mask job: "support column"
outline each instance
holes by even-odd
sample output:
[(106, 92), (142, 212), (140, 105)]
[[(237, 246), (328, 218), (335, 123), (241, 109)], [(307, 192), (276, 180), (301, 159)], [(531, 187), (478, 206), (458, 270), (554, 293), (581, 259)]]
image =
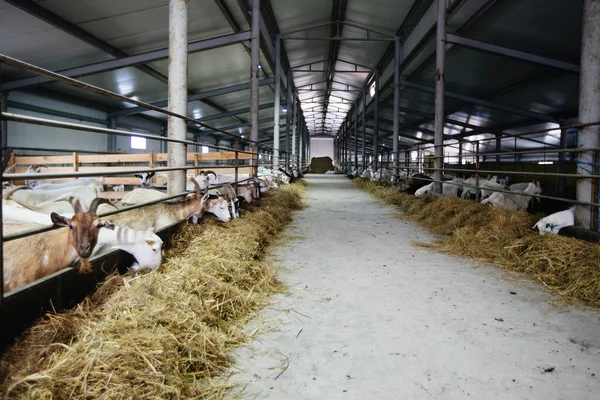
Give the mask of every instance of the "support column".
[(302, 114), (300, 112), (299, 119), (299, 147), (298, 145), (299, 151), (299, 163), (298, 167), (301, 173), (303, 168), (304, 156), (304, 121), (302, 117)]
[[(250, 105), (250, 151), (253, 153), (258, 153), (259, 105), (259, 74), (260, 46), (260, 0), (252, 0), (251, 33), (252, 33), (251, 46), (251, 82)], [(253, 175), (256, 176), (258, 163), (258, 154), (252, 158), (253, 171)]]
[(393, 169), (392, 173), (394, 178), (394, 183), (399, 173), (398, 167), (399, 151), (399, 114), (400, 92), (400, 69), (401, 45), (399, 37), (395, 37), (394, 71), (394, 85), (393, 126)]
[[(579, 109), (579, 123), (585, 123), (600, 121), (600, 22), (600, 0), (584, 0), (583, 17), (580, 86)], [(591, 126), (580, 129), (578, 133), (578, 148), (595, 148), (600, 146), (600, 126)], [(593, 184), (591, 179), (579, 179), (577, 183), (577, 200), (587, 202), (597, 202), (598, 193), (592, 193)], [(576, 206), (576, 223), (591, 229), (596, 224), (592, 220), (592, 210), (587, 206)], [(594, 152), (587, 152), (578, 154), (578, 173), (582, 175), (589, 175), (589, 171), (593, 171)]]
[[(558, 155), (558, 173), (562, 174), (566, 173), (565, 163), (566, 157), (566, 153), (561, 151)], [(558, 177), (558, 195), (561, 197), (565, 197), (566, 187), (566, 177)], [(561, 129), (560, 136), (560, 149), (567, 149), (567, 135), (568, 133), (566, 129)], [(560, 126), (564, 125), (564, 121), (560, 121)]]
[(362, 162), (363, 170), (366, 169), (367, 162), (366, 159), (366, 119), (367, 101), (367, 97), (366, 92), (367, 91), (363, 92), (363, 97), (362, 120)]
[(287, 88), (286, 125), (285, 148), (286, 160), (285, 167), (286, 171), (289, 170), (290, 156), (290, 146), (291, 124), (291, 118), (292, 98), (291, 81), (292, 81), (291, 77), (292, 75), (291, 70), (288, 70), (287, 75)]
[(442, 173), (444, 152), (443, 145), (444, 113), (444, 94), (445, 72), (445, 51), (446, 29), (446, 0), (438, 0), (438, 5), (436, 47), (436, 72), (435, 77), (436, 81), (435, 102), (435, 127), (434, 144), (435, 148), (434, 173), (434, 189), (434, 193), (442, 194)]
[(354, 165), (358, 170), (358, 102), (357, 102), (354, 109)]
[[(0, 129), (1, 151), (2, 157), (5, 161), (4, 165), (8, 164), (8, 152), (7, 150), (8, 144), (7, 138), (8, 134), (7, 121), (0, 117)], [(3, 93), (0, 93), (0, 112), (7, 112), (7, 95)]]
[[(169, 0), (169, 34), (168, 97), (169, 111), (180, 114), (187, 115), (187, 88), (188, 66), (188, 0)], [(185, 167), (187, 163), (185, 144), (168, 142), (168, 167)], [(168, 194), (171, 195), (184, 192), (186, 188), (186, 170), (168, 172)], [(174, 139), (187, 140), (187, 126), (186, 121), (172, 116), (168, 116), (168, 137)]]
[(277, 33), (275, 41), (275, 89), (274, 112), (274, 125), (273, 148), (273, 165), (276, 170), (279, 166), (280, 131), (280, 121), (281, 99), (281, 59), (280, 55), (281, 41), (281, 35)]
[(293, 103), (292, 108), (293, 113), (292, 116), (293, 121), (292, 122), (292, 150), (291, 150), (293, 157), (292, 161), (292, 165), (297, 163), (297, 149), (296, 145), (297, 137), (297, 107), (298, 101), (296, 98)]
[[(117, 136), (113, 134), (108, 134), (107, 137), (107, 151), (112, 153), (116, 152), (117, 148)], [(109, 129), (117, 129), (117, 119), (115, 118), (111, 118), (109, 119), (109, 123), (108, 125)]]
[(375, 169), (378, 169), (378, 162), (379, 148), (378, 150), (379, 142), (379, 100), (380, 72), (376, 70), (375, 77), (375, 84), (374, 107), (374, 145), (373, 156), (373, 164)]
[(501, 162), (501, 157), (499, 153), (501, 152), (501, 139), (502, 135), (496, 132), (495, 137), (495, 153), (497, 153), (495, 157), (495, 168), (498, 172), (500, 170)]
[(458, 163), (459, 167), (458, 168), (462, 169), (463, 150), (463, 143), (464, 143), (461, 139), (458, 144)]

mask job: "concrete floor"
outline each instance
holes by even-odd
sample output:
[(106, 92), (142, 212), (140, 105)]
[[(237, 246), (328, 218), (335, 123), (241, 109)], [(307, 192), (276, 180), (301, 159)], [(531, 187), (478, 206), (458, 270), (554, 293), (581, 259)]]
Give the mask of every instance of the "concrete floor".
[(546, 292), (540, 284), (489, 266), (411, 246), (412, 241), (432, 241), (434, 237), (415, 224), (394, 217), (395, 210), (357, 189), (344, 176), (314, 175), (305, 177), (309, 185), (305, 210), (296, 213), (294, 222), (286, 232), (291, 238), (290, 242), (275, 249), (273, 256), (283, 268), (280, 276), (289, 286), (289, 294), (274, 297), (273, 301), (248, 328), (250, 332), (256, 331), (255, 340), (235, 354), (238, 364), (229, 381), (243, 383), (243, 398), (294, 399), (575, 399), (600, 399), (600, 314), (552, 305), (556, 297)]

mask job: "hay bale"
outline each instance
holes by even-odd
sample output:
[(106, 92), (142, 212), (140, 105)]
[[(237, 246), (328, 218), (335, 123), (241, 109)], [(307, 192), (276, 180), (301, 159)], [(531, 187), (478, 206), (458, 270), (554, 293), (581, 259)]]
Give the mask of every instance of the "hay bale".
[(497, 263), (504, 268), (525, 273), (543, 283), (547, 288), (561, 295), (566, 301), (581, 301), (594, 306), (600, 305), (600, 244), (584, 242), (576, 239), (554, 235), (540, 236), (531, 229), (540, 216), (482, 205), (475, 202), (454, 197), (414, 196), (400, 192), (395, 188), (356, 178), (353, 183), (389, 204), (396, 205), (403, 213), (404, 218), (419, 222), (434, 232), (448, 236), (447, 238), (427, 247), (444, 252)]
[(310, 173), (323, 174), (327, 171), (334, 170), (333, 164), (333, 160), (329, 157), (312, 157), (310, 165)]
[(230, 351), (244, 342), (246, 338), (241, 329), (244, 323), (265, 304), (269, 295), (284, 290), (275, 268), (260, 260), (267, 246), (290, 220), (292, 212), (302, 207), (301, 196), (303, 186), (294, 184), (265, 194), (259, 207), (254, 207), (244, 216), (227, 224), (209, 222), (198, 226), (186, 225), (173, 239), (173, 246), (166, 254), (163, 265), (157, 271), (137, 276), (115, 277), (106, 281), (89, 301), (64, 314), (52, 315), (32, 328), (19, 344), (6, 354), (0, 362), (2, 398), (162, 398), (205, 398), (222, 394), (228, 388), (213, 383), (212, 379), (231, 366)]

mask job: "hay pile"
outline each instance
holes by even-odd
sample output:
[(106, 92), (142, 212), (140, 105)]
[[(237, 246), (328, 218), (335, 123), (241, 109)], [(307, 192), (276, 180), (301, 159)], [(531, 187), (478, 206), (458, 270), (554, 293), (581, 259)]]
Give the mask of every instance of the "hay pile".
[(354, 184), (390, 204), (398, 206), (405, 214), (405, 218), (419, 222), (436, 233), (450, 236), (428, 247), (448, 253), (499, 263), (504, 268), (526, 273), (540, 281), (548, 288), (562, 295), (565, 300), (580, 301), (596, 306), (600, 306), (600, 245), (555, 235), (541, 236), (530, 229), (540, 217), (521, 212), (517, 212), (482, 205), (475, 202), (454, 197), (414, 196), (399, 192), (396, 188), (384, 186), (356, 178)]
[(312, 157), (310, 165), (310, 173), (323, 174), (327, 171), (334, 169), (333, 164), (333, 160), (329, 157)]
[(113, 276), (84, 304), (69, 312), (52, 316), (33, 327), (18, 345), (5, 355), (0, 363), (2, 398), (54, 398), (107, 399), (142, 398), (165, 399), (219, 397), (227, 388), (212, 383), (212, 379), (230, 367), (229, 350), (243, 343), (246, 338), (241, 331), (243, 325), (267, 300), (267, 296), (284, 289), (276, 276), (276, 269), (260, 261), (266, 247), (291, 219), (292, 211), (302, 207), (302, 185), (290, 185), (265, 194), (260, 207), (255, 207), (242, 218), (227, 224), (209, 222), (198, 226), (186, 225), (173, 239), (173, 244), (159, 270), (139, 276)]

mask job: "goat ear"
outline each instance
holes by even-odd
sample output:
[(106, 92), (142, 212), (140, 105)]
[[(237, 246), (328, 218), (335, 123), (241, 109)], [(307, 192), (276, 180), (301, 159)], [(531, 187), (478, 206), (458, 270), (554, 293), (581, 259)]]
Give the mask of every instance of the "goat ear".
[(54, 224), (58, 226), (69, 226), (69, 225), (71, 221), (69, 218), (62, 216), (52, 211), (51, 215), (51, 219)]
[(202, 197), (201, 202), (202, 203), (206, 202), (207, 199), (209, 199), (210, 195), (211, 194), (207, 193)]
[(115, 229), (115, 225), (109, 222), (103, 221), (102, 221), (98, 224), (98, 228), (104, 228), (108, 229), (113, 230)]
[(135, 174), (134, 177), (141, 179), (143, 177), (139, 174)]
[(155, 171), (148, 173), (147, 178), (151, 178), (155, 176), (155, 172), (153, 172)]

